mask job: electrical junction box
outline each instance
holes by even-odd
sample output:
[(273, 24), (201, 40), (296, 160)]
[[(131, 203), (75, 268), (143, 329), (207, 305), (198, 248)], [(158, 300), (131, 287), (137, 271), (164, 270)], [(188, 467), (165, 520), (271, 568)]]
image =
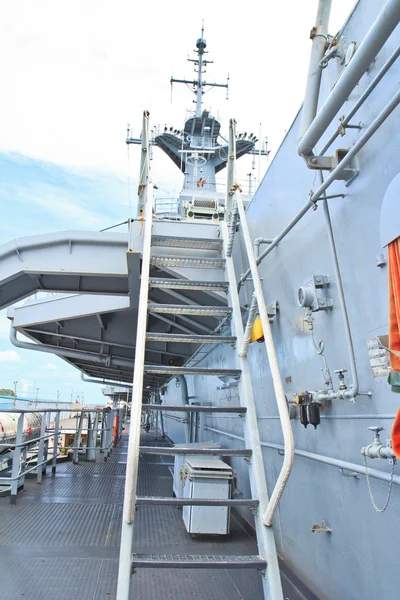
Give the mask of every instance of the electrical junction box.
[[(181, 455), (175, 455), (174, 462), (173, 489), (174, 495), (178, 498), (182, 498), (184, 485), (183, 476), (183, 469), (184, 465), (189, 458), (202, 458), (204, 455), (187, 455), (183, 454)], [(173, 445), (175, 448), (200, 449), (220, 449), (220, 444), (211, 441), (209, 442), (187, 443)], [(219, 460), (220, 456), (208, 456), (206, 460)]]
[[(183, 468), (183, 498), (210, 499), (229, 499), (231, 495), (232, 477), (233, 479), (232, 469), (229, 465), (218, 459), (212, 460), (201, 458), (188, 457)], [(224, 506), (183, 506), (183, 519), (188, 532), (194, 534), (212, 534), (227, 535), (230, 530), (230, 507)]]

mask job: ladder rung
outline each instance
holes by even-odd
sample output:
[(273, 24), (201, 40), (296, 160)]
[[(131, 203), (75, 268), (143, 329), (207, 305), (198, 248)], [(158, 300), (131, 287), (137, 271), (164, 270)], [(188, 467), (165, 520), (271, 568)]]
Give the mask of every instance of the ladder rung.
[(151, 313), (155, 313), (185, 315), (212, 316), (225, 316), (231, 314), (233, 308), (229, 307), (208, 306), (177, 304), (179, 305), (169, 304), (160, 304), (148, 303), (148, 311)]
[(175, 455), (186, 455), (223, 456), (232, 456), (249, 457), (253, 454), (251, 449), (232, 449), (210, 448), (185, 448), (149, 446), (141, 446), (139, 450), (141, 454)]
[(227, 291), (229, 284), (228, 282), (192, 280), (188, 279), (159, 278), (153, 277), (149, 277), (149, 288), (172, 289), (181, 289), (194, 290), (209, 291), (222, 292)]
[(148, 332), (146, 335), (146, 341), (151, 342), (167, 342), (199, 344), (232, 344), (236, 343), (236, 337), (232, 336), (205, 335), (187, 334), (180, 334), (158, 333)]
[(166, 365), (145, 365), (144, 368), (145, 373), (162, 374), (169, 374), (173, 375), (178, 374), (206, 375), (211, 376), (228, 376), (239, 379), (241, 374), (241, 370), (231, 369), (205, 368), (197, 367), (173, 367)]
[(211, 406), (189, 405), (174, 405), (152, 404), (143, 404), (142, 406), (143, 410), (163, 411), (168, 412), (185, 412), (222, 413), (235, 413), (242, 414), (247, 411), (247, 407), (234, 407), (226, 406), (222, 407), (218, 406)]
[(191, 258), (167, 255), (153, 255), (150, 259), (151, 265), (156, 266), (174, 267), (191, 268), (225, 269), (225, 259), (195, 257)]
[(181, 248), (189, 248), (213, 250), (221, 251), (223, 244), (222, 239), (196, 238), (191, 238), (157, 235), (153, 235), (151, 240), (152, 246), (157, 246)]
[(197, 569), (201, 568), (210, 569), (241, 569), (245, 568), (261, 569), (265, 569), (267, 564), (265, 560), (256, 555), (178, 555), (166, 554), (162, 555), (154, 554), (150, 555), (139, 553), (133, 555), (132, 560), (132, 568), (182, 568)]
[(164, 497), (136, 497), (136, 505), (143, 505), (188, 506), (216, 506), (223, 507), (242, 506), (257, 507), (259, 503), (259, 500), (247, 499), (222, 499), (188, 498)]

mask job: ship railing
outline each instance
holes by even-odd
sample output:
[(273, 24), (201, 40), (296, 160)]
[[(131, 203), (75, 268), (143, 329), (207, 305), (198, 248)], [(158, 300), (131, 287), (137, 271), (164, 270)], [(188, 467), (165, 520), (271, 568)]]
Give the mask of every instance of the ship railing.
[[(1, 494), (10, 493), (11, 504), (15, 504), (19, 487), (23, 485), (26, 476), (36, 472), (37, 483), (41, 483), (43, 474), (46, 474), (47, 467), (51, 464), (53, 476), (56, 472), (57, 462), (63, 455), (68, 459), (68, 454), (72, 452), (72, 461), (75, 465), (83, 454), (86, 460), (96, 460), (96, 448), (107, 459), (112, 449), (118, 442), (122, 434), (123, 420), (123, 408), (78, 408), (69, 410), (76, 417), (76, 427), (63, 429), (60, 425), (60, 416), (65, 413), (65, 408), (51, 408), (30, 409), (8, 408), (0, 409), (0, 422), (2, 414), (14, 414), (17, 420), (16, 431), (8, 435), (9, 439), (0, 443), (0, 488)], [(25, 418), (26, 414), (34, 414), (40, 417), (38, 424), (31, 432), (32, 427), (26, 427)], [(72, 445), (61, 444), (61, 436), (68, 433), (74, 436)], [(86, 443), (83, 443), (83, 436), (86, 436)]]
[[(217, 178), (215, 182), (208, 182), (200, 176), (199, 177), (187, 176), (185, 178), (185, 188), (201, 191), (205, 191), (217, 193), (225, 195), (226, 189), (226, 178)], [(237, 179), (237, 183), (239, 184), (241, 189), (247, 200), (248, 196), (252, 196), (256, 188), (256, 184), (254, 180), (250, 181), (248, 177), (247, 179)]]
[(269, 320), (268, 312), (248, 224), (240, 186), (236, 179), (236, 121), (231, 118), (229, 133), (229, 151), (226, 199), (225, 221), (229, 228), (226, 256), (231, 257), (237, 222), (240, 218), (240, 225), (254, 290), (244, 333), (243, 341), (238, 353), (241, 358), (246, 357), (253, 327), (257, 314), (261, 321), (262, 329), (277, 406), (284, 440), (284, 458), (282, 467), (263, 517), (263, 523), (267, 526), (271, 526), (274, 514), (292, 469), (294, 461), (294, 445), (293, 434), (281, 375)]

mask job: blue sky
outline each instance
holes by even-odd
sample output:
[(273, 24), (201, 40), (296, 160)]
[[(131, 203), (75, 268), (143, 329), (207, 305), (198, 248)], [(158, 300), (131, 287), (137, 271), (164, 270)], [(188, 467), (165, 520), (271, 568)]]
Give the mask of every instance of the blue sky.
[[(80, 171), (13, 153), (8, 154), (2, 153), (0, 157), (0, 204), (4, 218), (0, 222), (0, 245), (14, 238), (64, 229), (78, 229), (98, 230), (125, 220), (129, 217), (128, 187), (126, 179), (116, 174), (102, 171)], [(85, 389), (85, 401), (98, 402), (102, 399), (100, 386), (83, 384), (77, 371), (57, 357), (16, 349), (8, 340), (10, 322), (6, 317), (6, 309), (0, 312), (0, 388), (13, 388), (13, 382), (18, 380), (17, 391), (21, 394), (35, 395), (34, 389), (39, 388), (39, 396), (46, 400), (56, 396), (59, 389), (61, 400), (69, 400), (72, 392), (75, 399)], [(115, 230), (121, 232), (122, 227)]]

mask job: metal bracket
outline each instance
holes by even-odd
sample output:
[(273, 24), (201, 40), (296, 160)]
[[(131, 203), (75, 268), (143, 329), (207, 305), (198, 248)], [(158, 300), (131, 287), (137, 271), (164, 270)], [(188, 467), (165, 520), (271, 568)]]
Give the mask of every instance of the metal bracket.
[(267, 312), (269, 317), (275, 317), (279, 309), (279, 305), (277, 301), (273, 301), (267, 305)]
[(322, 288), (327, 288), (330, 284), (330, 279), (329, 275), (313, 275), (313, 279), (315, 288), (319, 289)]
[(320, 533), (321, 532), (332, 533), (332, 529), (326, 526), (324, 519), (322, 519), (321, 522), (321, 524), (314, 524), (310, 529), (313, 533), (316, 532)]
[(343, 468), (340, 468), (340, 470), (341, 474), (345, 477), (352, 477), (359, 480), (360, 478), (360, 474), (354, 471), (349, 471)]
[[(307, 159), (307, 165), (310, 169), (321, 170), (327, 170), (332, 171), (339, 165), (348, 152), (348, 149), (337, 148), (332, 156), (313, 156)], [(335, 178), (337, 179), (346, 181), (355, 176), (357, 172), (357, 170), (353, 162), (348, 166), (344, 167), (340, 174)]]
[[(396, 457), (392, 456), (389, 456), (388, 459), (388, 464), (392, 466), (396, 464)], [(386, 447), (392, 449), (392, 446), (391, 439), (386, 439)]]

